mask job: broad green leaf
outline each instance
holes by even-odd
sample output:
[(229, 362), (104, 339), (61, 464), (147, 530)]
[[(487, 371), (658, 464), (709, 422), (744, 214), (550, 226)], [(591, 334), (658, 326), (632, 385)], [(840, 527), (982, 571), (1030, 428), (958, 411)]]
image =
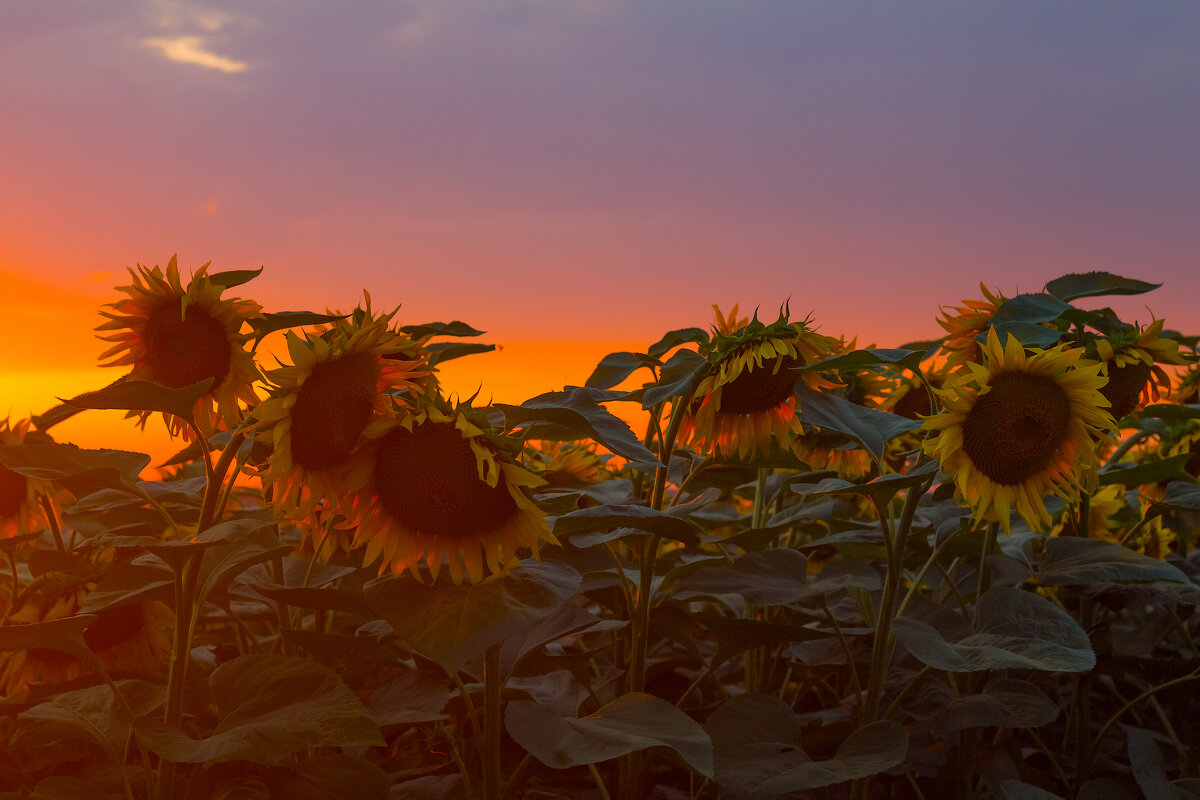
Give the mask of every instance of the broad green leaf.
[(1168, 482), (1163, 500), (1158, 502), (1172, 508), (1191, 510), (1200, 510), (1200, 485), (1190, 481), (1177, 481)]
[(1034, 294), (1021, 294), (1009, 299), (1000, 306), (989, 323), (998, 327), (1005, 323), (1016, 322), (1040, 323), (1053, 321), (1072, 308), (1070, 304), (1050, 294), (1038, 293)]
[(211, 284), (225, 288), (231, 288), (242, 285), (259, 276), (263, 271), (263, 266), (257, 269), (237, 270), (226, 271), (209, 274), (208, 279)]
[(603, 389), (609, 389), (621, 383), (637, 370), (643, 367), (651, 367), (659, 365), (658, 360), (647, 356), (626, 351), (622, 351), (609, 354), (603, 357), (585, 382), (585, 387)]
[[(644, 446), (626, 423), (612, 414), (595, 400), (597, 390), (578, 387), (569, 387), (561, 392), (548, 392), (527, 400), (519, 406), (496, 404), (492, 406), (502, 411), (509, 426), (521, 426), (536, 422), (546, 422), (569, 428), (591, 438), (613, 452), (635, 463), (651, 466), (662, 466), (657, 457)], [(600, 394), (601, 398), (607, 398), (608, 394)]]
[(97, 618), (94, 614), (81, 614), (76, 616), (36, 623), (21, 625), (0, 625), (0, 652), (10, 652), (38, 648), (53, 649), (89, 661), (94, 658), (86, 645), (83, 634), (85, 629)]
[(662, 366), (657, 383), (646, 388), (642, 396), (642, 409), (650, 409), (670, 398), (678, 397), (689, 400), (710, 367), (709, 362), (693, 350), (678, 350)]
[(65, 404), (82, 409), (110, 409), (169, 413), (190, 423), (194, 423), (194, 409), (198, 400), (207, 394), (214, 381), (211, 377), (196, 383), (177, 388), (171, 388), (148, 381), (119, 380), (102, 389), (62, 400)]
[[(600, 618), (575, 603), (566, 603), (549, 615), (535, 622), (520, 632), (506, 639), (501, 649), (500, 658), (501, 673), (507, 675), (527, 656), (538, 651), (546, 644), (593, 627), (601, 622)], [(613, 620), (608, 622), (623, 625), (626, 623)]]
[[(314, 800), (389, 800), (389, 792), (392, 782), (390, 776), (375, 763), (367, 759), (344, 753), (334, 753), (284, 767), (276, 767), (269, 770), (264, 779), (272, 798), (310, 798)], [(239, 796), (231, 796), (230, 800), (245, 800)]]
[(373, 692), (369, 705), (380, 727), (396, 725), (409, 725), (446, 719), (442, 711), (450, 699), (451, 693), (444, 676), (416, 669), (405, 671)]
[(282, 543), (275, 534), (271, 520), (263, 515), (254, 515), (223, 522), (201, 533), (195, 541), (211, 544), (204, 552), (199, 573), (199, 587), (198, 598), (202, 601), (228, 586), (236, 576), (249, 567), (289, 552), (293, 548)]
[[(994, 326), (1000, 343), (1006, 343), (1010, 334), (1026, 347), (1035, 347), (1045, 349), (1052, 347), (1062, 338), (1063, 332), (1055, 328), (1021, 320), (1011, 320)], [(976, 342), (982, 345), (986, 345), (987, 331), (976, 336)]]
[(1065, 800), (1060, 796), (1036, 786), (1013, 779), (1001, 781), (1001, 800)]
[(1087, 635), (1072, 618), (1050, 601), (1033, 593), (1000, 585), (991, 589), (980, 598), (976, 623), (968, 624), (958, 613), (936, 606), (922, 619), (909, 615), (892, 621), (893, 633), (918, 661), (934, 668), (952, 672), (971, 672), (990, 669), (1028, 669), (1082, 673), (1095, 667), (1095, 656)]
[[(130, 732), (130, 721), (108, 684), (57, 694), (50, 699), (24, 711), (19, 715), (21, 719), (52, 725), (66, 735), (89, 739), (97, 744), (117, 763), (122, 763), (124, 750)], [(123, 680), (115, 683), (136, 716), (147, 715), (166, 701), (165, 687), (138, 680)]]
[(1112, 582), (1124, 583), (1133, 582), (1167, 581), (1189, 583), (1187, 576), (1173, 565), (1135, 552), (1115, 542), (1075, 537), (1050, 537), (1045, 540), (1045, 551), (1036, 573), (1030, 580), (1034, 583), (1047, 586), (1062, 585), (1084, 585)]
[(33, 416), (32, 421), (37, 430), (44, 432), (82, 412), (82, 409), (68, 405), (64, 403), (59, 403), (42, 414)]
[(838, 748), (832, 760), (814, 761), (802, 750), (800, 724), (789, 706), (773, 696), (757, 694), (733, 696), (710, 716), (704, 726), (713, 740), (716, 782), (737, 795), (752, 798), (770, 798), (844, 782), (877, 774), (898, 764), (905, 758), (909, 736), (898, 722), (888, 721), (871, 723), (851, 733)]
[(1192, 476), (1186, 471), (1185, 466), (1193, 456), (1189, 452), (1137, 464), (1130, 462), (1117, 462), (1106, 465), (1099, 473), (1099, 485), (1104, 486), (1114, 484), (1137, 486), (1173, 480), (1193, 480)]
[(535, 702), (521, 701), (509, 703), (505, 717), (505, 727), (511, 737), (546, 766), (559, 769), (605, 761), (633, 752), (662, 745), (674, 750), (688, 765), (707, 778), (713, 776), (713, 748), (709, 736), (701, 726), (676, 706), (658, 697), (641, 693), (630, 693), (621, 696), (584, 718), (565, 717)]
[(137, 476), (150, 462), (150, 457), (144, 454), (117, 450), (85, 450), (73, 444), (26, 444), (0, 445), (0, 464), (29, 478), (58, 482), (78, 497), (106, 488), (136, 491)]
[(894, 349), (866, 348), (852, 351), (793, 368), (796, 372), (837, 370), (842, 371), (862, 369), (877, 366), (899, 366), (914, 372), (919, 371), (919, 366), (925, 355), (924, 351), (908, 349)]
[(1050, 281), (1044, 286), (1047, 292), (1065, 301), (1070, 301), (1085, 297), (1112, 295), (1132, 295), (1145, 293), (1160, 287), (1162, 283), (1151, 283), (1122, 277), (1103, 271), (1096, 271), (1084, 273), (1071, 273)]
[(419, 339), (436, 336), (471, 337), (483, 335), (484, 331), (478, 330), (458, 320), (449, 323), (433, 322), (424, 324), (401, 326), (400, 331), (414, 338)]
[(949, 732), (978, 727), (1021, 728), (1035, 728), (1047, 725), (1057, 719), (1060, 711), (1059, 706), (1029, 681), (1007, 678), (988, 685), (981, 694), (953, 698), (948, 702), (939, 718), (937, 729)]
[(856, 586), (869, 590), (876, 590), (881, 586), (878, 574), (865, 563), (851, 561), (839, 562), (814, 575), (809, 576), (807, 558), (796, 550), (779, 548), (742, 554), (731, 565), (706, 567), (680, 580), (674, 595), (678, 600), (736, 594), (759, 606), (775, 606), (792, 604), (849, 586)]
[(886, 442), (899, 434), (920, 429), (922, 422), (858, 405), (834, 394), (818, 392), (805, 385), (802, 380), (797, 380), (794, 386), (794, 393), (798, 402), (798, 416), (805, 422), (814, 426), (844, 434), (860, 443), (877, 461), (883, 458)]
[(1200, 419), (1200, 404), (1183, 405), (1179, 404), (1151, 404), (1138, 411), (1136, 416), (1140, 419), (1161, 419), (1173, 422), (1179, 422), (1194, 419)]
[(816, 484), (790, 484), (791, 490), (801, 495), (840, 494), (855, 494), (874, 498), (884, 506), (899, 490), (917, 486), (923, 483), (938, 471), (938, 462), (932, 459), (924, 461), (905, 473), (888, 473), (865, 483), (852, 483), (839, 478), (827, 478)]
[(654, 534), (678, 541), (691, 542), (696, 540), (698, 529), (691, 521), (665, 511), (658, 511), (647, 506), (625, 505), (600, 505), (577, 510), (556, 518), (553, 527), (554, 535), (560, 539), (564, 537), (576, 547), (589, 547), (618, 539), (631, 534), (641, 532)]
[(681, 345), (689, 343), (703, 344), (709, 342), (709, 334), (701, 328), (692, 327), (673, 330), (667, 333), (657, 342), (651, 345), (646, 353), (653, 358), (660, 358), (672, 349)]
[(180, 730), (151, 717), (141, 717), (133, 723), (139, 740), (164, 759), (183, 763), (240, 760), (261, 764), (277, 764), (310, 747), (381, 746), (385, 744), (369, 711), (333, 671), (310, 659), (264, 654), (242, 655), (215, 668), (209, 679), (212, 699), (216, 702), (219, 721), (213, 735), (196, 741)]
[(109, 568), (94, 589), (87, 594), (80, 608), (80, 613), (94, 613), (109, 608), (134, 602), (144, 602), (154, 599), (170, 602), (173, 597), (172, 587), (174, 583), (173, 573), (163, 566), (120, 560)]
[(428, 362), (430, 366), (470, 355), (495, 351), (497, 346), (491, 344), (460, 342), (425, 343), (424, 349), (427, 353)]
[(716, 635), (717, 647), (710, 660), (710, 667), (714, 669), (735, 656), (752, 648), (829, 638), (833, 633), (793, 624), (725, 616), (711, 610), (696, 613), (695, 618)]
[(581, 584), (581, 575), (571, 567), (557, 562), (538, 563), (526, 561), (510, 570), (509, 574), (493, 575), (474, 585), (455, 585), (443, 580), (430, 588), (407, 575), (373, 580), (364, 587), (367, 602), (392, 628), (396, 636), (407, 642), (415, 651), (438, 664), (452, 677), (467, 661), (480, 657), (487, 648), (523, 631), (534, 623), (552, 614), (575, 594)]
[(103, 787), (91, 781), (71, 775), (53, 775), (40, 780), (29, 795), (15, 795), (23, 800), (82, 800), (95, 800), (100, 797), (104, 797), (106, 793)]
[(341, 315), (322, 314), (305, 311), (282, 311), (284, 312), (265, 313), (252, 317), (249, 321), (255, 335), (254, 340), (256, 345), (270, 333), (295, 327), (330, 323), (349, 317), (349, 314)]
[(1195, 795), (1172, 784), (1166, 772), (1167, 766), (1161, 750), (1152, 735), (1148, 731), (1129, 727), (1125, 729), (1127, 738), (1127, 751), (1134, 778), (1147, 798), (1158, 800), (1194, 800)]

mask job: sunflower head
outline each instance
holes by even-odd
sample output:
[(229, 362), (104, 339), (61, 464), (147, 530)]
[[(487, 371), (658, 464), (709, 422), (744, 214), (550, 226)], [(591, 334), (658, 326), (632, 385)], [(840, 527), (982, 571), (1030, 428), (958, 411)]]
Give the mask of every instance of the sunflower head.
[(808, 326), (809, 321), (791, 323), (785, 309), (774, 323), (764, 324), (755, 317), (741, 328), (730, 333), (723, 333), (720, 313), (714, 335), (703, 352), (711, 366), (709, 373), (700, 383), (681, 427), (681, 436), (700, 452), (714, 450), (723, 456), (747, 458), (758, 452), (769, 453), (772, 436), (786, 449), (804, 431), (797, 417), (793, 386), (798, 377), (813, 389), (828, 389), (839, 385), (811, 371), (797, 372), (793, 369), (820, 360), (844, 350), (844, 341), (819, 334)]
[[(245, 323), (262, 310), (254, 301), (222, 297), (225, 286), (208, 278), (207, 263), (196, 270), (184, 286), (174, 254), (165, 271), (158, 266), (130, 268), (131, 284), (117, 288), (129, 296), (109, 305), (100, 313), (109, 320), (97, 327), (99, 338), (114, 344), (100, 356), (104, 366), (130, 366), (130, 380), (145, 380), (175, 389), (209, 379), (213, 381), (206, 395), (197, 401), (195, 413), (198, 428), (208, 436), (221, 424), (232, 428), (240, 419), (239, 401), (250, 405), (258, 401), (252, 384), (261, 376), (244, 345), (249, 335), (240, 332)], [(163, 414), (172, 435), (188, 434), (188, 430), (177, 417)], [(151, 412), (129, 412), (143, 427)]]
[(569, 487), (586, 485), (612, 478), (611, 474), (605, 470), (604, 461), (594, 447), (575, 442), (540, 441), (537, 448), (529, 448), (530, 461), (538, 468), (542, 477), (550, 487)]
[(360, 451), (364, 444), (385, 435), (423, 397), (430, 372), (421, 346), (411, 338), (388, 327), (395, 311), (377, 316), (370, 310), (369, 301), (366, 309), (323, 329), (302, 336), (289, 332), (286, 343), (293, 364), (268, 372), (268, 381), (275, 387), (270, 398), (257, 406), (255, 428), (274, 445), (262, 478), (279, 510), (292, 517), (311, 515), (323, 499), (332, 501), (365, 485), (371, 468)]
[[(1128, 514), (1131, 510), (1125, 499), (1124, 488), (1116, 483), (1101, 488), (1089, 497), (1089, 506), (1088, 530), (1090, 538), (1120, 542), (1123, 522), (1118, 516)], [(1077, 522), (1077, 516), (1067, 510), (1060, 514), (1050, 531), (1050, 535), (1076, 536), (1080, 535)]]
[(445, 555), (447, 570), (455, 582), (482, 580), (485, 564), (492, 573), (504, 572), (526, 548), (537, 557), (540, 540), (555, 541), (541, 511), (535, 506), (526, 489), (545, 484), (542, 479), (514, 463), (492, 435), (486, 434), (466, 409), (442, 410), (432, 405), (406, 418), (369, 446), (371, 468), (368, 483), (354, 495), (350, 517), (357, 526), (354, 545), (366, 547), (366, 563), (380, 562), (380, 573), (389, 569), (398, 574), (407, 569), (420, 580), (422, 562), (436, 581)]
[(940, 307), (942, 317), (936, 321), (947, 332), (943, 342), (943, 349), (947, 354), (947, 367), (952, 368), (970, 361), (978, 361), (980, 356), (980, 348), (975, 338), (988, 329), (992, 319), (1001, 306), (1008, 298), (998, 291), (993, 294), (981, 281), (980, 288), (984, 300), (965, 300), (963, 306)]
[[(54, 491), (53, 485), (47, 482), (27, 477), (0, 464), (0, 538), (9, 538), (37, 532), (45, 523), (45, 516), (39, 501), (39, 495), (50, 496)], [(30, 435), (30, 420), (25, 419), (12, 422), (11, 418), (0, 419), (0, 445), (22, 445)]]
[(1059, 345), (1051, 349), (1025, 348), (1011, 334), (1003, 347), (992, 327), (982, 352), (982, 363), (967, 362), (964, 371), (947, 379), (943, 388), (937, 391), (943, 401), (944, 411), (926, 419), (923, 428), (931, 434), (923, 446), (926, 453), (940, 459), (941, 469), (953, 477), (957, 492), (974, 511), (977, 522), (993, 509), (1007, 533), (1010, 509), (1015, 508), (1032, 530), (1046, 530), (1052, 523), (1043, 498), (1051, 492), (1072, 503), (1081, 488), (1091, 488), (1098, 465), (1097, 446), (1116, 427), (1100, 389), (1106, 384), (1098, 363), (1080, 360), (1084, 349)]
[(1122, 327), (1092, 342), (1088, 352), (1101, 362), (1101, 371), (1109, 380), (1102, 392), (1112, 405), (1112, 414), (1117, 421), (1134, 412), (1142, 404), (1155, 401), (1171, 392), (1171, 379), (1159, 364), (1182, 365), (1188, 363), (1179, 350), (1179, 341), (1162, 336), (1164, 320), (1157, 319), (1143, 330), (1136, 326)]

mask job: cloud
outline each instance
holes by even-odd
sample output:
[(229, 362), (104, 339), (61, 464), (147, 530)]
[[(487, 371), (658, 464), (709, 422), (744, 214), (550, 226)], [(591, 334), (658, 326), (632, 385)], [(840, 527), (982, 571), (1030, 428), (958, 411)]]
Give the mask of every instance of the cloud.
[(216, 54), (206, 49), (200, 36), (179, 36), (172, 38), (151, 37), (142, 40), (142, 44), (150, 48), (159, 50), (167, 59), (181, 63), (192, 64), (228, 73), (239, 73), (248, 70), (247, 63)]

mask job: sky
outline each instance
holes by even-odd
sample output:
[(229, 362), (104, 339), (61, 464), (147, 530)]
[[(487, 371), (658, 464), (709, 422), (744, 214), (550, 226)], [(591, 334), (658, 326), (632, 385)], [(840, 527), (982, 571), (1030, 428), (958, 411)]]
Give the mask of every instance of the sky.
[[(1111, 302), (1128, 321), (1166, 317), (1167, 327), (1200, 334), (1200, 4), (1189, 1), (949, 0), (250, 0), (220, 3), (160, 0), (3, 0), (0, 13), (0, 312), (10, 331), (0, 375), (0, 412), (20, 417), (117, 377), (96, 367), (98, 307), (116, 300), (128, 265), (164, 264), (176, 253), (185, 272), (211, 260), (213, 271), (264, 267), (262, 276), (239, 290), (272, 311), (350, 309), (368, 289), (377, 308), (400, 305), (403, 322), (463, 319), (505, 349), (446, 366), (453, 385), (509, 403), (583, 380), (609, 350), (642, 349), (669, 329), (711, 324), (713, 303), (810, 315), (822, 332), (887, 347), (938, 335), (937, 308), (980, 296), (980, 281), (1011, 296), (1069, 272), (1104, 270), (1166, 285), (1152, 294)], [(63, 430), (88, 447), (115, 435), (126, 448), (164, 449), (162, 441), (133, 442), (105, 416)]]

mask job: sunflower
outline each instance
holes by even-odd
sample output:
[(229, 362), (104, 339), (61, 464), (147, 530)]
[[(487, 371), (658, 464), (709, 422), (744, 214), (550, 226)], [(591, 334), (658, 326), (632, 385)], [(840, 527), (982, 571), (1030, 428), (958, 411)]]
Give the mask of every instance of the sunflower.
[(1015, 508), (1032, 530), (1044, 530), (1052, 524), (1043, 499), (1048, 491), (1072, 502), (1081, 488), (1091, 487), (1098, 464), (1097, 445), (1115, 425), (1100, 390), (1105, 381), (1099, 364), (1081, 360), (1083, 349), (1059, 345), (1048, 350), (1032, 347), (1029, 353), (1011, 333), (1003, 347), (993, 327), (989, 329), (981, 363), (967, 362), (963, 373), (950, 377), (938, 392), (946, 410), (925, 420), (924, 429), (933, 433), (923, 444), (925, 452), (940, 459), (941, 469), (953, 477), (958, 493), (974, 511), (977, 522), (992, 508), (1007, 533), (1010, 509)]
[(1164, 321), (1160, 319), (1154, 321), (1144, 330), (1130, 325), (1095, 341), (1096, 354), (1101, 362), (1101, 373), (1110, 379), (1102, 392), (1112, 405), (1112, 414), (1117, 421), (1134, 412), (1141, 404), (1156, 401), (1164, 394), (1169, 395), (1171, 390), (1170, 376), (1157, 364), (1163, 363), (1181, 365), (1188, 363), (1179, 352), (1179, 343), (1173, 339), (1161, 337)]
[[(29, 478), (0, 464), (0, 538), (9, 538), (35, 532), (45, 525), (45, 514), (40, 504), (39, 495), (48, 495), (54, 490), (48, 482)], [(12, 422), (10, 418), (4, 418), (0, 423), (0, 445), (21, 445), (29, 433), (30, 423), (28, 419)]]
[(436, 581), (445, 553), (454, 583), (481, 581), (485, 562), (493, 573), (503, 572), (517, 557), (517, 551), (528, 547), (536, 558), (540, 540), (555, 541), (541, 511), (534, 504), (524, 489), (545, 484), (541, 478), (509, 461), (462, 409), (447, 413), (431, 406), (394, 425), (386, 435), (371, 443), (373, 469), (368, 484), (353, 497), (352, 518), (357, 525), (355, 545), (366, 545), (365, 563), (381, 559), (380, 573), (389, 569), (398, 574), (407, 569), (419, 579), (422, 559)]
[(267, 378), (278, 389), (254, 410), (256, 428), (269, 431), (274, 448), (261, 479), (271, 489), (273, 502), (286, 515), (303, 518), (311, 514), (323, 498), (334, 499), (364, 486), (372, 465), (358, 456), (362, 443), (383, 436), (396, 422), (394, 407), (397, 396), (411, 402), (424, 391), (422, 382), (429, 374), (423, 350), (411, 337), (388, 329), (396, 310), (376, 317), (367, 301), (367, 308), (322, 331), (301, 337), (289, 331), (286, 342), (293, 364), (270, 372)]
[(1178, 376), (1178, 382), (1173, 392), (1176, 402), (1182, 404), (1193, 404), (1200, 403), (1200, 365), (1194, 364)]
[[(252, 404), (258, 401), (252, 383), (261, 377), (250, 353), (243, 348), (249, 334), (240, 333), (243, 324), (262, 310), (255, 301), (221, 297), (225, 287), (208, 279), (208, 262), (194, 272), (186, 287), (182, 285), (177, 259), (173, 254), (164, 272), (159, 266), (128, 268), (133, 282), (117, 289), (130, 296), (107, 306), (100, 313), (109, 320), (97, 327), (99, 339), (116, 343), (101, 355), (101, 360), (111, 359), (102, 366), (132, 366), (128, 379), (151, 381), (170, 388), (181, 388), (206, 379), (214, 381), (206, 394), (198, 400), (194, 411), (198, 428), (208, 436), (222, 423), (232, 428), (240, 419), (239, 401)], [(163, 414), (171, 435), (191, 436), (183, 422), (173, 415)], [(131, 411), (126, 416), (137, 417), (142, 428), (151, 413)]]
[[(1112, 484), (1101, 488), (1089, 498), (1089, 538), (1120, 542), (1122, 523), (1115, 518), (1119, 513), (1130, 510), (1125, 498), (1123, 485)], [(1076, 516), (1067, 510), (1062, 513), (1050, 531), (1051, 536), (1079, 536)]]
[(939, 307), (943, 317), (936, 321), (947, 333), (943, 341), (943, 349), (947, 354), (947, 367), (951, 369), (970, 361), (979, 361), (980, 349), (975, 337), (988, 329), (995, 314), (1008, 298), (998, 291), (993, 295), (981, 281), (980, 288), (985, 300), (965, 300), (963, 306), (951, 307)]
[(576, 487), (610, 479), (612, 475), (605, 470), (604, 460), (595, 452), (594, 448), (574, 442), (541, 441), (536, 449), (531, 449), (530, 458), (549, 487)]
[(845, 349), (842, 340), (818, 334), (806, 322), (790, 323), (785, 310), (776, 322), (766, 325), (756, 319), (731, 332), (725, 332), (736, 312), (736, 307), (727, 319), (718, 310), (716, 332), (705, 353), (712, 366), (710, 373), (701, 380), (680, 429), (681, 438), (699, 452), (714, 451), (726, 457), (748, 458), (757, 452), (769, 453), (772, 436), (784, 447), (791, 447), (793, 438), (803, 433), (803, 426), (797, 417), (793, 386), (798, 376), (812, 389), (828, 389), (838, 385), (812, 372), (795, 372), (793, 368), (818, 361)]

